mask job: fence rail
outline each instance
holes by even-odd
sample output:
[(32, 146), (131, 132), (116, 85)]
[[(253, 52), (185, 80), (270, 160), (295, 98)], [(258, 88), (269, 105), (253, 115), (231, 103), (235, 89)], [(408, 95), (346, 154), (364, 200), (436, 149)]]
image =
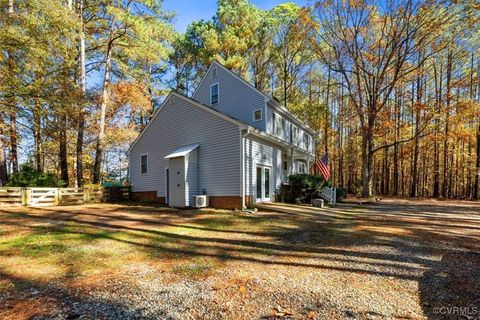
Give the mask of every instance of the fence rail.
[(20, 187), (0, 187), (0, 205), (15, 206), (30, 206), (34, 207), (66, 205), (74, 205), (99, 202), (117, 202), (130, 200), (131, 196), (131, 191), (129, 187), (116, 187), (94, 188), (56, 188), (28, 187), (24, 188)]

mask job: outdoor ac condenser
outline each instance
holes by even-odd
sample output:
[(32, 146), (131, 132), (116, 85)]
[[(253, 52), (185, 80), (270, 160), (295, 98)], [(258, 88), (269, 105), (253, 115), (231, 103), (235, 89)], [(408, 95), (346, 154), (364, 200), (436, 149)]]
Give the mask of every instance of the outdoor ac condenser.
[(208, 196), (204, 195), (196, 195), (198, 196), (194, 196), (194, 206), (195, 208), (199, 208), (208, 207)]

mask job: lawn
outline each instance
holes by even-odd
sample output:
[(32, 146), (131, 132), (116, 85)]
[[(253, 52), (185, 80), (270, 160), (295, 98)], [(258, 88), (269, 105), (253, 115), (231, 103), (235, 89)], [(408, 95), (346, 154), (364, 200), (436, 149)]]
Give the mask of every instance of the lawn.
[(454, 319), (460, 316), (447, 307), (464, 307), (469, 316), (476, 316), (474, 307), (480, 308), (480, 205), (467, 202), (433, 202), (386, 201), (377, 205), (342, 204), (333, 209), (315, 211), (309, 208), (287, 207), (284, 213), (273, 211), (252, 214), (217, 210), (179, 210), (161, 207), (138, 205), (94, 205), (40, 208), (0, 208), (0, 319), (150, 318), (165, 319), (342, 319), (346, 318), (369, 319)]

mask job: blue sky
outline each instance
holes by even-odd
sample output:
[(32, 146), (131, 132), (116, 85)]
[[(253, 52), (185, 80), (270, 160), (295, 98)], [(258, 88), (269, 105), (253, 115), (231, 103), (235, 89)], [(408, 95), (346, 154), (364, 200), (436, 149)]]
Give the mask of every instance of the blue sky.
[[(175, 19), (175, 29), (180, 32), (185, 32), (188, 25), (193, 21), (203, 19), (208, 20), (215, 14), (217, 6), (217, 0), (164, 0), (163, 5), (165, 9), (176, 12), (177, 15)], [(281, 3), (290, 2), (294, 2), (302, 6), (306, 4), (308, 0), (290, 0), (292, 1), (284, 0), (251, 0), (251, 3), (262, 9), (270, 9)]]
[[(164, 0), (163, 6), (166, 10), (173, 11), (176, 15), (174, 22), (175, 29), (179, 32), (185, 32), (188, 25), (193, 21), (202, 19), (207, 20), (211, 19), (215, 14), (217, 7), (217, 0)], [(308, 4), (308, 0), (250, 0), (251, 3), (262, 9), (267, 10), (271, 9), (280, 3), (292, 2), (296, 3), (301, 6)], [(87, 78), (87, 86), (90, 88), (101, 85), (103, 71), (91, 71), (90, 75)]]

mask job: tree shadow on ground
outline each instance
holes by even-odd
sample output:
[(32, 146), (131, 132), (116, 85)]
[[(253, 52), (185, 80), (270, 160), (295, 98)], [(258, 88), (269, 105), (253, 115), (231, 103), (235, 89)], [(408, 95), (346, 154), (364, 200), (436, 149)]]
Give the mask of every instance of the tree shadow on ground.
[[(1, 224), (26, 228), (37, 234), (48, 230), (53, 231), (73, 225), (81, 227), (67, 230), (72, 234), (76, 233), (126, 244), (153, 256), (166, 255), (172, 259), (199, 258), (204, 257), (217, 260), (221, 263), (236, 262), (256, 263), (267, 266), (275, 265), (316, 270), (334, 270), (357, 274), (368, 274), (380, 277), (392, 277), (409, 281), (418, 281), (420, 299), (425, 315), (432, 319), (449, 318), (444, 315), (434, 313), (434, 308), (440, 306), (472, 306), (479, 304), (479, 276), (480, 265), (478, 256), (480, 219), (478, 215), (463, 207), (450, 211), (449, 207), (422, 206), (415, 211), (414, 206), (399, 207), (386, 204), (375, 206), (343, 205), (337, 208), (321, 212), (302, 209), (298, 212), (280, 213), (261, 213), (257, 215), (222, 213), (194, 210), (188, 211), (131, 205), (109, 207), (91, 206), (87, 212), (81, 208), (44, 208), (19, 220), (17, 216), (8, 216), (9, 212), (0, 210), (5, 216)], [(115, 232), (127, 233), (129, 237), (119, 237)], [(372, 248), (389, 248), (385, 251), (363, 249)], [(5, 252), (0, 255), (17, 254)]]

